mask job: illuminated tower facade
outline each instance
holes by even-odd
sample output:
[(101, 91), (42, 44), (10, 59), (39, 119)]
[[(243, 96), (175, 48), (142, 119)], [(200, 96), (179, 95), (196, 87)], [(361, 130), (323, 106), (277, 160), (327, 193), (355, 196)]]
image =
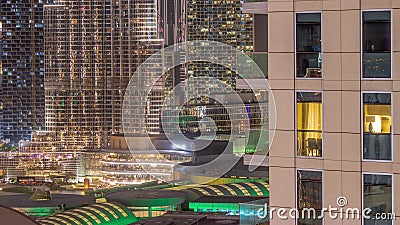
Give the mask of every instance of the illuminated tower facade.
[(46, 72), (45, 76), (46, 108), (46, 127), (54, 136), (54, 144), (56, 148), (66, 150), (80, 150), (100, 148), (106, 141), (107, 133), (110, 129), (106, 119), (110, 114), (108, 107), (109, 102), (106, 95), (107, 81), (107, 69), (109, 65), (109, 38), (106, 34), (111, 32), (110, 21), (110, 7), (105, 0), (85, 1), (72, 1), (60, 0), (54, 4), (45, 6), (45, 56)]
[(1, 45), (0, 49), (1, 99), (1, 103), (0, 138), (10, 145), (16, 146), (20, 141), (31, 140), (31, 132), (34, 130), (42, 130), (44, 126), (44, 88), (43, 84), (44, 72), (43, 11), (43, 1), (35, 0), (26, 1), (8, 0), (0, 2), (0, 29)]
[[(113, 0), (112, 3), (111, 25), (112, 29), (111, 36), (111, 69), (108, 87), (110, 91), (112, 103), (112, 133), (119, 134), (123, 134), (122, 112), (122, 108), (126, 87), (132, 78), (132, 89), (127, 91), (136, 91), (142, 87), (150, 78), (156, 75), (152, 72), (146, 72), (146, 75), (134, 76), (136, 69), (150, 56), (161, 49), (163, 45), (163, 40), (160, 35), (160, 18), (157, 0)], [(135, 134), (142, 133), (159, 133), (159, 109), (163, 102), (163, 82), (160, 80), (153, 88), (148, 99), (139, 99), (130, 105), (129, 119), (125, 121), (126, 128), (126, 132)], [(161, 66), (158, 64), (153, 67)]]
[[(187, 41), (205, 40), (210, 41), (215, 41), (230, 45), (237, 48), (243, 52), (253, 52), (253, 15), (242, 12), (242, 5), (243, 1), (239, 0), (206, 1), (188, 0), (186, 6), (186, 32)], [(203, 63), (199, 62), (197, 63), (189, 63), (187, 67), (187, 77), (214, 77), (225, 83), (230, 85), (235, 88), (237, 75), (231, 70), (215, 64), (206, 62)], [(188, 89), (188, 97), (191, 99), (197, 96), (197, 100), (192, 100), (193, 104), (197, 104), (210, 101), (203, 97), (206, 94), (212, 94), (224, 92), (225, 88), (217, 83), (204, 85), (206, 81), (202, 82), (202, 79), (196, 79), (196, 83), (190, 83)]]
[[(134, 84), (140, 86), (145, 77), (133, 77), (136, 70), (150, 55), (161, 49), (163, 40), (159, 38), (159, 25), (158, 2), (154, 0), (98, 0), (89, 2), (76, 0), (70, 1), (60, 0), (46, 7), (46, 95), (46, 128), (56, 136), (56, 144), (62, 149), (66, 148), (79, 150), (98, 149), (107, 145), (109, 135), (123, 133), (122, 118), (122, 107), (126, 88), (131, 79)], [(130, 133), (141, 133), (145, 130), (154, 133), (159, 131), (159, 114), (157, 108), (161, 106), (163, 94), (163, 82), (159, 81), (146, 100), (142, 100), (140, 104), (148, 105), (146, 112), (138, 112), (145, 115), (145, 121), (136, 120), (128, 124)], [(132, 106), (133, 111), (138, 107)]]

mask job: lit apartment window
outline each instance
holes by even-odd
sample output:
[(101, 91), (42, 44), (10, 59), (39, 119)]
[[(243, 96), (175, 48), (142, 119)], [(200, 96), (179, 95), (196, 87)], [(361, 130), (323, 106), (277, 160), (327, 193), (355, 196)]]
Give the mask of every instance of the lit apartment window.
[(363, 43), (363, 52), (362, 56), (363, 66), (363, 78), (391, 78), (391, 11), (366, 11), (362, 13), (362, 19), (363, 23), (362, 27)]
[[(322, 191), (322, 171), (317, 171), (297, 170), (297, 207), (299, 211), (299, 215), (300, 219), (298, 219), (298, 225), (322, 225), (322, 219), (317, 219), (321, 214), (322, 204), (323, 206)], [(303, 217), (303, 208), (314, 209), (316, 210), (308, 213), (305, 209)]]
[(297, 92), (297, 156), (322, 157), (322, 92)]
[(368, 160), (392, 160), (392, 124), (391, 101), (391, 93), (363, 93), (363, 159)]
[(322, 78), (322, 62), (321, 39), (321, 13), (297, 13), (296, 16), (296, 61), (297, 69), (296, 76), (299, 78)]
[[(372, 217), (369, 219), (364, 218), (364, 225), (377, 225), (375, 224), (384, 225), (388, 225), (392, 224), (392, 220), (390, 219), (392, 210), (392, 175), (374, 174), (363, 174), (363, 209), (367, 208), (371, 209), (371, 213), (368, 215)], [(375, 220), (378, 218), (379, 216), (379, 220)]]

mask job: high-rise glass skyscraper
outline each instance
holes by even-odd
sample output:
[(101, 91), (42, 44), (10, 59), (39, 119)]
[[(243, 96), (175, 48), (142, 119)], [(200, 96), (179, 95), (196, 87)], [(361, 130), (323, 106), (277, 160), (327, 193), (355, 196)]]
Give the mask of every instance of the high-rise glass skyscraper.
[[(160, 18), (157, 0), (112, 0), (110, 17), (111, 21), (111, 66), (108, 81), (107, 90), (111, 98), (111, 106), (112, 133), (119, 134), (123, 134), (122, 117), (122, 108), (125, 92), (128, 84), (131, 79), (134, 87), (140, 88), (148, 78), (147, 76), (154, 76), (150, 73), (145, 76), (134, 76), (136, 69), (149, 57), (162, 48), (163, 44), (163, 39), (161, 39), (160, 22)], [(133, 106), (130, 115), (136, 118), (126, 121), (127, 128), (125, 131), (129, 133), (159, 133), (159, 114), (157, 109), (161, 107), (163, 100), (163, 82), (159, 81), (154, 87), (147, 100), (142, 99)], [(143, 104), (147, 105), (145, 113), (142, 109)], [(133, 116), (138, 114), (138, 117)], [(155, 67), (161, 65), (154, 65)], [(145, 120), (139, 118), (146, 118)]]
[(106, 93), (107, 87), (107, 66), (109, 66), (109, 40), (106, 34), (111, 32), (110, 15), (109, 6), (105, 0), (85, 1), (75, 1), (59, 0), (53, 4), (45, 6), (45, 58), (46, 70), (45, 75), (46, 121), (46, 129), (51, 132), (54, 138), (54, 145), (60, 149), (83, 150), (100, 148), (105, 142), (109, 128), (105, 117), (110, 116), (107, 106), (109, 104)]
[[(188, 0), (186, 6), (186, 35), (187, 41), (203, 40), (220, 42), (237, 48), (243, 52), (253, 52), (253, 14), (243, 13), (242, 8), (243, 1), (239, 0), (206, 1)], [(207, 98), (202, 96), (209, 94), (224, 93), (226, 87), (218, 83), (210, 84), (206, 77), (213, 77), (235, 88), (237, 75), (231, 70), (209, 62), (197, 62), (187, 64), (187, 77), (197, 77), (196, 82), (188, 85), (189, 100), (197, 96), (197, 100), (190, 100), (194, 104), (208, 102)], [(204, 82), (199, 78), (205, 77)]]
[(1, 84), (1, 106), (0, 138), (9, 144), (16, 145), (22, 140), (30, 140), (32, 130), (44, 130), (44, 52), (43, 29), (43, 3), (49, 1), (33, 0), (25, 1), (9, 0), (5, 0), (0, 2), (0, 20), (1, 54), (0, 62)]
[[(107, 145), (109, 135), (123, 133), (122, 124), (122, 108), (126, 87), (132, 78), (135, 84), (140, 85), (142, 77), (132, 77), (139, 65), (162, 46), (163, 40), (159, 38), (158, 7), (156, 0), (97, 0), (88, 2), (75, 0), (59, 0), (45, 7), (45, 17), (46, 69), (45, 78), (46, 100), (46, 129), (52, 133), (56, 147), (60, 149), (70, 149), (79, 150), (98, 149)], [(135, 122), (131, 124), (129, 132), (134, 133), (144, 129), (150, 132), (157, 133), (159, 129), (158, 121), (160, 116), (155, 108), (162, 103), (162, 81), (159, 87), (154, 89), (150, 94), (146, 104), (151, 105), (146, 112), (146, 121)]]

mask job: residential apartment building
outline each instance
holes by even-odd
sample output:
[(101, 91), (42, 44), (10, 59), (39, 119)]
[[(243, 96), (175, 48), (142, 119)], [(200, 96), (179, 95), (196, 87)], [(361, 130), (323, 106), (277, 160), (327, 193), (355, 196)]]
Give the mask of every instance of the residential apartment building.
[(268, 16), (268, 77), (275, 99), (277, 120), (274, 128), (275, 136), (269, 150), (270, 207), (289, 209), (315, 208), (319, 213), (329, 206), (341, 208), (337, 203), (338, 197), (345, 197), (347, 204), (341, 205), (344, 211), (348, 208), (371, 209), (371, 219), (334, 219), (325, 211), (325, 219), (279, 219), (275, 213), (270, 225), (285, 224), (396, 224), (398, 220), (376, 220), (381, 213), (394, 213), (400, 215), (399, 189), (400, 181), (400, 154), (397, 150), (400, 146), (400, 108), (400, 0), (317, 0), (313, 1), (291, 0), (271, 0), (267, 2), (249, 2), (245, 4), (247, 9), (258, 10), (263, 4)]

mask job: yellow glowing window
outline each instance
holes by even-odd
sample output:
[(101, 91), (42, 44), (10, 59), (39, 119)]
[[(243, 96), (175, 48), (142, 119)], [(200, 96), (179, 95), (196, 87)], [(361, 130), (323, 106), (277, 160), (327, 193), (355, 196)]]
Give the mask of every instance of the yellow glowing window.
[(322, 92), (298, 92), (296, 96), (297, 96), (297, 156), (321, 157), (322, 155)]
[(95, 216), (90, 212), (79, 209), (75, 209), (71, 211), (76, 212), (80, 212), (84, 214), (89, 216), (90, 217), (94, 220), (95, 220), (96, 223), (101, 224), (101, 221)]
[(103, 204), (108, 205), (114, 207), (125, 217), (129, 216), (128, 215), (122, 208), (117, 205), (116, 205), (109, 203), (105, 203)]
[[(389, 100), (389, 103), (371, 103), (367, 101), (375, 101), (373, 100), (365, 100), (363, 109), (364, 111), (364, 133), (391, 133), (392, 120), (391, 111), (391, 105)], [(363, 96), (366, 98), (372, 94), (367, 94)], [(378, 101), (380, 100), (375, 100)]]
[(391, 133), (391, 119), (392, 119), (390, 114), (386, 114), (388, 110), (390, 113), (391, 107), (389, 106), (385, 106), (373, 105), (365, 104), (364, 107), (364, 132), (369, 133)]
[(392, 160), (392, 118), (391, 95), (390, 93), (363, 93), (363, 159), (370, 160)]

